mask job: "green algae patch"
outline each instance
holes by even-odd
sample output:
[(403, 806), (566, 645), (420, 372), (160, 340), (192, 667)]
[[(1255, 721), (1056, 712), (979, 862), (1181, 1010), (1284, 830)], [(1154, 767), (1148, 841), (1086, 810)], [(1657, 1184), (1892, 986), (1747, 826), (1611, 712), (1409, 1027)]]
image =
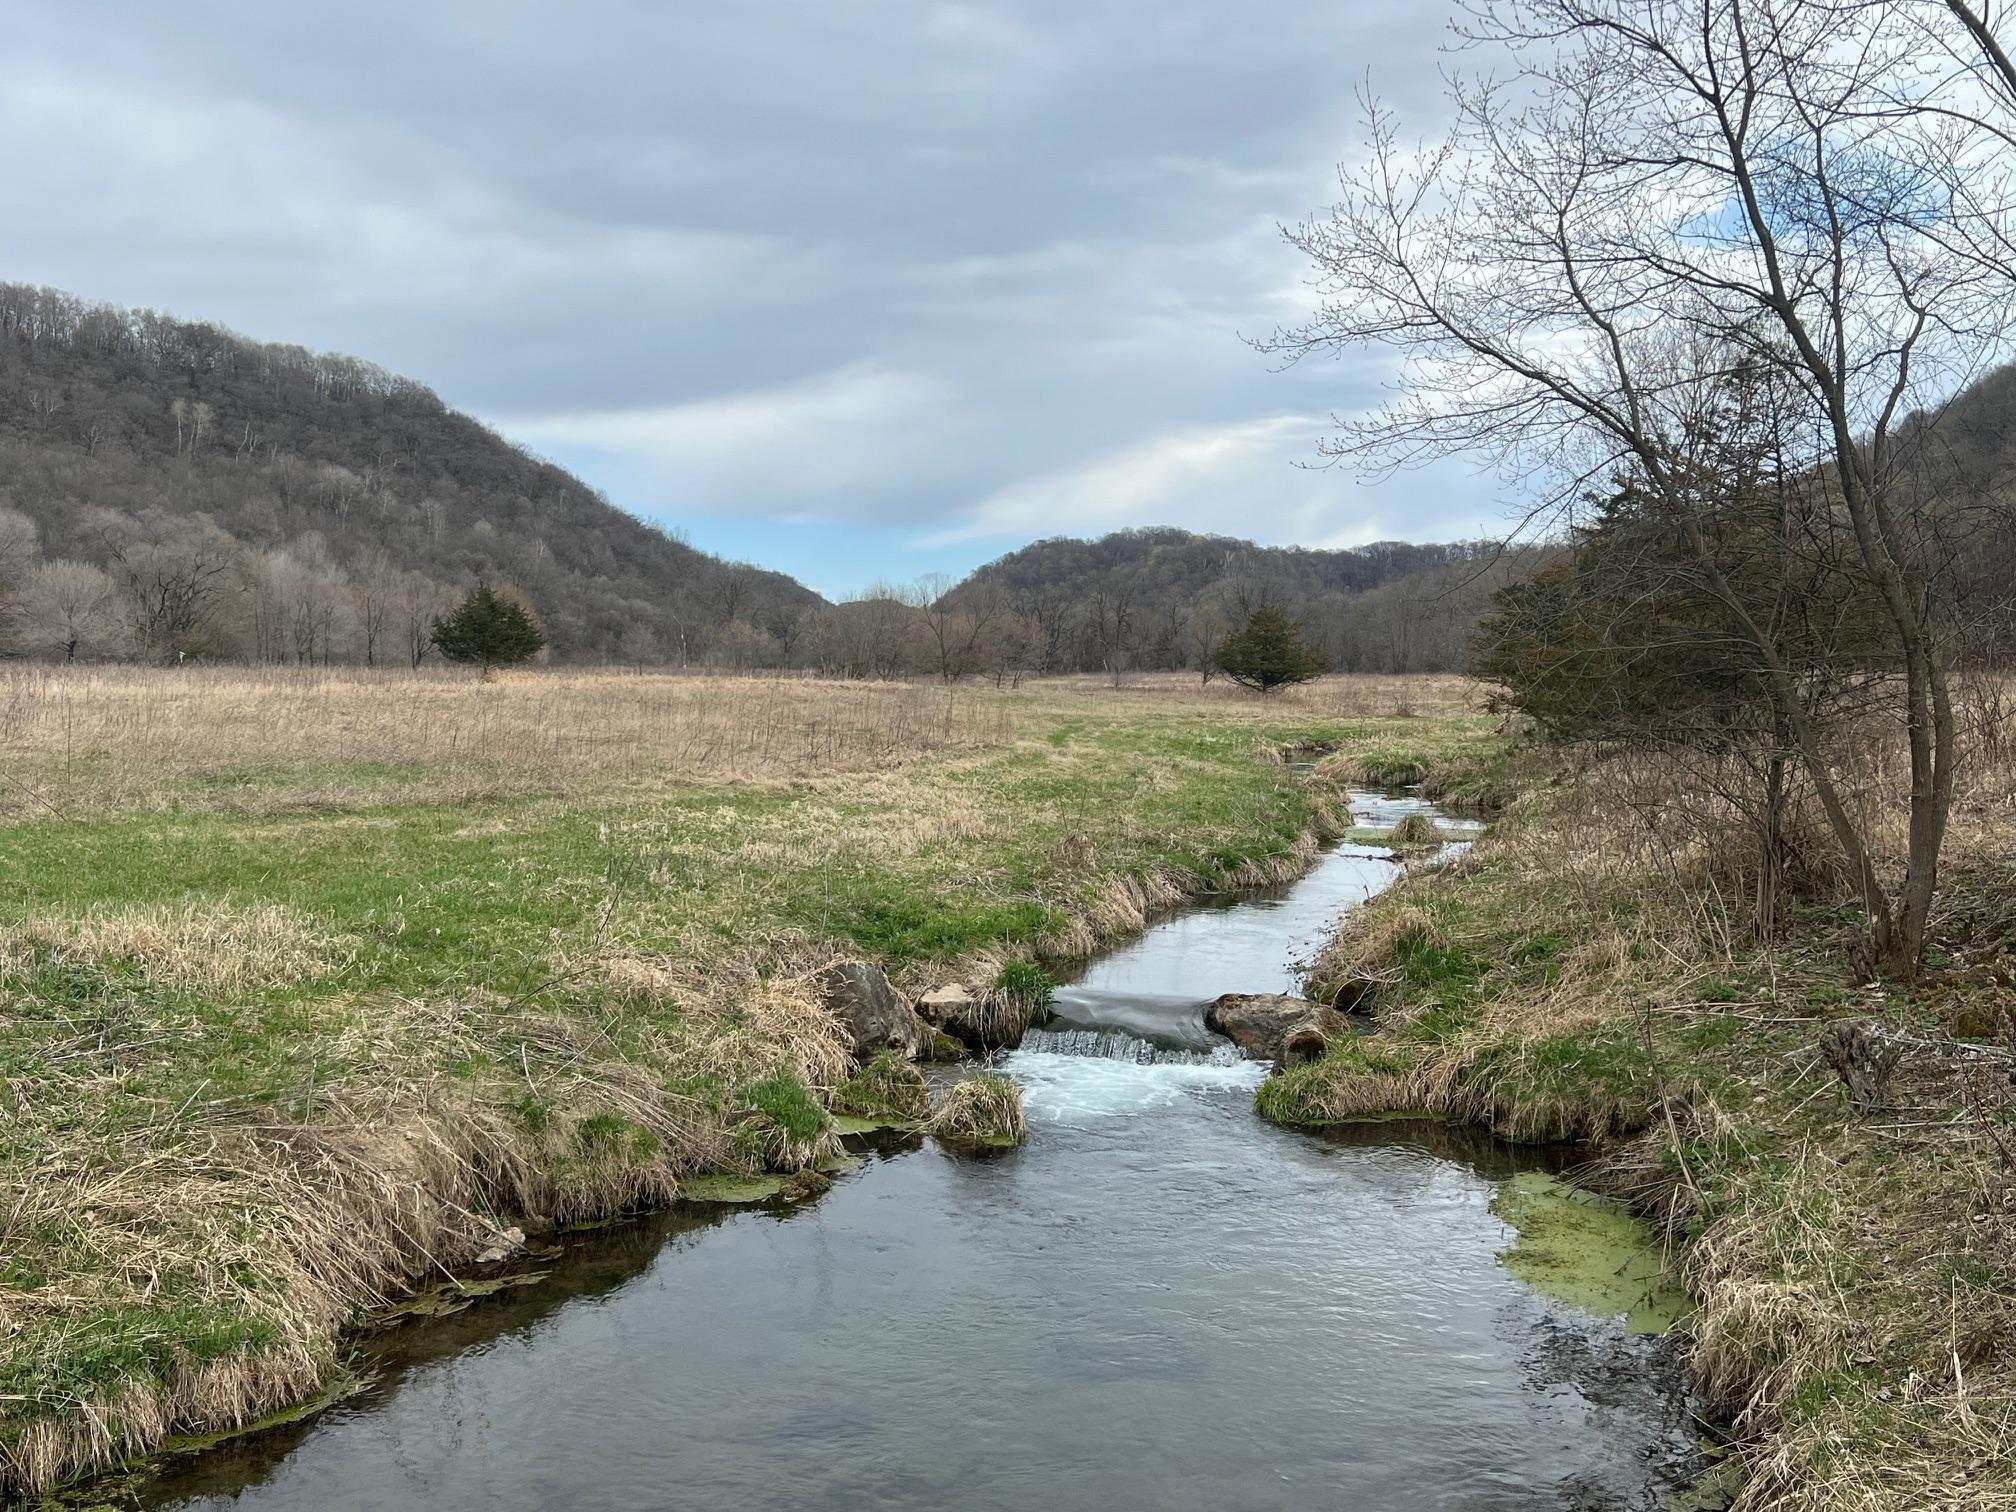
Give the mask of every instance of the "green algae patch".
[(877, 1055), (866, 1067), (835, 1089), (830, 1099), (829, 1117), (843, 1133), (849, 1130), (838, 1122), (842, 1119), (884, 1126), (923, 1119), (931, 1113), (929, 1089), (921, 1071), (895, 1052), (886, 1050)]
[(1391, 850), (1393, 846), (1391, 827), (1354, 825), (1345, 831), (1341, 838), (1342, 844)]
[(1686, 1296), (1665, 1283), (1663, 1257), (1643, 1225), (1615, 1205), (1541, 1172), (1522, 1172), (1503, 1183), (1492, 1203), (1494, 1213), (1518, 1232), (1514, 1243), (1498, 1255), (1508, 1272), (1555, 1299), (1599, 1316), (1622, 1316), (1634, 1333), (1665, 1333), (1691, 1309)]
[(838, 1113), (829, 1113), (830, 1124), (834, 1131), (841, 1135), (862, 1135), (900, 1126), (896, 1121)]
[(157, 1451), (167, 1456), (198, 1453), (239, 1439), (312, 1418), (359, 1391), (365, 1383), (357, 1377), (346, 1375), (330, 1388), (306, 1400), (237, 1426), (208, 1432), (167, 1436), (157, 1447)]
[(722, 1174), (692, 1177), (682, 1181), (678, 1195), (687, 1201), (732, 1205), (762, 1204), (776, 1200), (795, 1202), (806, 1201), (823, 1194), (832, 1184), (823, 1164), (818, 1168), (807, 1167), (790, 1173), (749, 1176)]
[(779, 1175), (748, 1177), (729, 1175), (690, 1177), (679, 1185), (679, 1196), (692, 1201), (728, 1204), (748, 1204), (765, 1202), (783, 1195), (786, 1189), (786, 1177)]
[(1667, 1498), (1663, 1506), (1663, 1512), (1728, 1512), (1744, 1484), (1742, 1463), (1730, 1456), (1717, 1461), (1690, 1487)]

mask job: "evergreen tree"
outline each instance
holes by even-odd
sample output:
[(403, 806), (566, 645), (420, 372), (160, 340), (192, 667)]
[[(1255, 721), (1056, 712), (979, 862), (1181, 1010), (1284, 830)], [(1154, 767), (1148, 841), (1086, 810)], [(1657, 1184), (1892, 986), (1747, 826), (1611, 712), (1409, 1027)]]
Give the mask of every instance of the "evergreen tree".
[(486, 679), (493, 667), (517, 665), (533, 658), (545, 645), (544, 635), (531, 609), (515, 598), (497, 592), (481, 582), (454, 611), (433, 621), (432, 641), (444, 657), (454, 662), (479, 665)]
[(1279, 687), (1310, 681), (1329, 669), (1327, 659), (1302, 641), (1297, 624), (1277, 609), (1263, 605), (1251, 611), (1243, 626), (1224, 641), (1218, 652), (1217, 665), (1223, 673), (1241, 685), (1269, 694)]

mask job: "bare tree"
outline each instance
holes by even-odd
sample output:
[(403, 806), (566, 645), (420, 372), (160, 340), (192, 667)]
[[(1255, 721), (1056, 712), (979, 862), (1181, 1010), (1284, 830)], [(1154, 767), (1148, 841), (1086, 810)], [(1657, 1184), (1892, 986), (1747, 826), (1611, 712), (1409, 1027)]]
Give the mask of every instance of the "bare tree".
[(1217, 671), (1218, 654), (1224, 640), (1234, 629), (1234, 621), (1219, 605), (1214, 595), (1199, 603), (1188, 619), (1188, 652), (1193, 664), (1199, 672), (1201, 683), (1207, 686)]
[(1087, 605), (1088, 627), (1096, 646), (1100, 664), (1114, 688), (1123, 686), (1128, 672), (1132, 669), (1137, 648), (1140, 584), (1133, 574), (1124, 572), (1108, 573), (1095, 584)]
[(22, 611), (21, 596), (40, 558), (40, 534), (35, 521), (17, 510), (0, 508), (0, 639), (16, 628)]
[(401, 573), (398, 563), (383, 549), (373, 548), (366, 552), (351, 582), (350, 589), (365, 665), (375, 668), (384, 649), (393, 620)]
[[(1748, 639), (1860, 893), (1881, 962), (1908, 975), (1920, 962), (1951, 800), (1955, 757), (1949, 569), (1954, 517), (1914, 485), (1914, 460), (1900, 439), (1911, 411), (1940, 403), (2005, 350), (2011, 333), (2009, 176), (2003, 136), (1982, 120), (1972, 79), (1923, 68), (1923, 18), (1908, 7), (1791, 0), (1520, 0), (1470, 10), (1464, 40), (1509, 60), (1509, 74), (1454, 82), (1455, 128), (1439, 146), (1405, 151), (1392, 115), (1372, 103), (1365, 165), (1345, 171), (1340, 203), (1288, 234), (1319, 270), (1322, 300), (1312, 320), (1263, 344), (1288, 358), (1382, 345), (1404, 356), (1404, 392), (1381, 412), (1344, 425), (1327, 451), (1387, 467), (1456, 452), (1485, 453), (1520, 478), (1550, 477), (1552, 507), (1566, 513), (1592, 481), (1622, 476), (1660, 500), (1712, 593)], [(1797, 398), (1791, 467), (1828, 482), (1851, 551), (1835, 565), (1880, 609), (1885, 636), (1863, 654), (1888, 671), (1909, 759), (1909, 842), (1900, 877), (1888, 879), (1768, 630), (1746, 620), (1744, 599), (1719, 573), (1686, 434), (1706, 381), (1742, 365)]]
[(241, 556), (237, 543), (203, 514), (177, 515), (155, 508), (134, 516), (112, 511), (97, 512), (93, 532), (122, 594), (133, 639), (144, 654), (175, 660), (205, 650), (224, 597), (233, 590)]
[(982, 661), (981, 650), (991, 626), (1007, 612), (1006, 597), (995, 584), (985, 583), (954, 597), (952, 580), (942, 573), (922, 578), (911, 595), (929, 634), (934, 652), (935, 669), (942, 681), (953, 682), (978, 669)]
[(117, 586), (109, 574), (94, 565), (68, 560), (59, 560), (39, 565), (30, 575), (21, 598), (24, 642), (32, 652), (58, 656), (64, 661), (116, 655), (123, 649), (123, 625), (119, 611)]
[(396, 638), (412, 668), (418, 670), (433, 649), (432, 628), (435, 620), (454, 607), (458, 594), (422, 573), (409, 571), (400, 575), (392, 591), (393, 617)]

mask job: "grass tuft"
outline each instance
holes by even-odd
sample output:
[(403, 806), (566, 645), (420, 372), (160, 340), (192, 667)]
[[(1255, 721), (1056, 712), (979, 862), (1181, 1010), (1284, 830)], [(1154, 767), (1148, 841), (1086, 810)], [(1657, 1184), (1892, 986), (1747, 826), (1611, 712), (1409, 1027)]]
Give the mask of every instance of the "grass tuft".
[(919, 1122), (930, 1115), (929, 1091), (921, 1071), (891, 1050), (877, 1055), (866, 1067), (835, 1090), (830, 1103), (832, 1113), (883, 1123), (896, 1124)]
[(981, 1072), (953, 1084), (940, 1099), (926, 1128), (933, 1136), (955, 1143), (1011, 1145), (1021, 1142), (1027, 1127), (1021, 1090), (1010, 1078), (991, 1072)]

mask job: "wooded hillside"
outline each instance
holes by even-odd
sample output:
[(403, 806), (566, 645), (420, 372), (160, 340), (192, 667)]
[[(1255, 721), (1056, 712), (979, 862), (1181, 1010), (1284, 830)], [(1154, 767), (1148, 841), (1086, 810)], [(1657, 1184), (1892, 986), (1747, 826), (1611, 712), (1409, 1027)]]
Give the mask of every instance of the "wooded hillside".
[(1202, 669), (1254, 605), (1266, 601), (1299, 618), (1310, 641), (1341, 671), (1440, 671), (1463, 666), (1469, 634), (1497, 588), (1532, 569), (1533, 554), (1480, 543), (1426, 545), (1386, 542), (1338, 552), (1272, 547), (1165, 527), (1036, 542), (982, 567), (961, 583), (925, 582), (834, 607), (785, 575), (717, 559), (622, 511), (582, 482), (448, 407), (428, 388), (355, 358), (251, 341), (215, 326), (89, 303), (55, 290), (0, 283), (0, 654), (49, 658), (400, 664), (424, 657), (432, 620), (479, 579), (517, 588), (541, 615), (556, 660), (807, 667), (866, 676)]
[(557, 659), (684, 662), (719, 654), (773, 653), (820, 598), (786, 576), (708, 556), (620, 510), (568, 473), (517, 448), (418, 384), (356, 359), (247, 340), (217, 327), (89, 303), (50, 289), (0, 284), (0, 588), (8, 598), (7, 650), (36, 655), (224, 656), (250, 660), (400, 662), (424, 646), (425, 627), (443, 603), (481, 577), (517, 585), (540, 610)]
[(1208, 665), (1220, 641), (1263, 601), (1298, 617), (1306, 636), (1338, 671), (1443, 671), (1463, 667), (1470, 633), (1498, 587), (1533, 570), (1534, 552), (1479, 541), (1430, 546), (1387, 541), (1342, 551), (1263, 547), (1244, 540), (1169, 528), (1120, 531), (1092, 541), (1059, 538), (1039, 541), (982, 567), (946, 596), (947, 604), (974, 614), (997, 604), (1021, 621), (1033, 643), (1032, 663), (1046, 671), (1157, 670)]

